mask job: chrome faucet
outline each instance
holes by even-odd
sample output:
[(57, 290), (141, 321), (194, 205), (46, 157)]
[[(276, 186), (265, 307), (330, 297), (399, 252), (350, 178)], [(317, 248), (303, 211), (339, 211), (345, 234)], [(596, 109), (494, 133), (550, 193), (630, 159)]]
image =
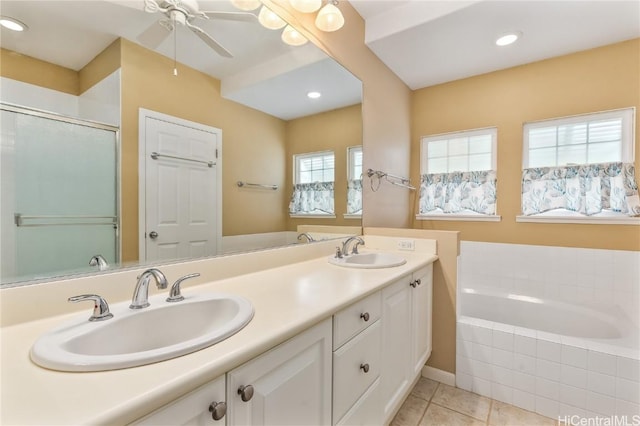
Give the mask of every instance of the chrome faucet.
[(342, 254), (346, 256), (347, 255), (349, 254), (348, 248), (350, 243), (354, 241), (355, 241), (351, 254), (358, 254), (358, 245), (364, 245), (365, 243), (364, 241), (361, 237), (357, 236), (352, 236), (343, 242), (342, 247)]
[(141, 309), (149, 306), (148, 297), (148, 288), (151, 277), (155, 278), (156, 284), (158, 289), (166, 289), (168, 285), (165, 275), (159, 270), (155, 268), (151, 268), (144, 271), (138, 278), (134, 291), (132, 301), (129, 307), (131, 309)]
[(298, 235), (297, 239), (298, 241), (302, 241), (303, 236), (304, 237), (306, 238), (308, 243), (313, 242), (315, 241), (313, 237), (308, 233), (305, 232)]
[(101, 271), (105, 270), (109, 268), (108, 262), (106, 260), (102, 255), (99, 254), (92, 256), (89, 262), (89, 266), (98, 266), (98, 269)]

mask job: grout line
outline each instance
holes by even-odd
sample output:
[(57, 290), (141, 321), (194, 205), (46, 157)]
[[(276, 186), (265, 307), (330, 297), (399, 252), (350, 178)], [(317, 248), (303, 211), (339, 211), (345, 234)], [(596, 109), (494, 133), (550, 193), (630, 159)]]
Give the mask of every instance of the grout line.
[(489, 410), (487, 415), (486, 422), (485, 422), (487, 426), (491, 423), (489, 423), (490, 419), (494, 400), (491, 397), (490, 399)]

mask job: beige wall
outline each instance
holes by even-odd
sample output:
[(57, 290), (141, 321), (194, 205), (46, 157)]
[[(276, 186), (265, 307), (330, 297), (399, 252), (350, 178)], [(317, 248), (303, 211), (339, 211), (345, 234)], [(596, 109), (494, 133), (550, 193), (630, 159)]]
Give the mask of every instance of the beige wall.
[(80, 88), (79, 75), (76, 71), (5, 49), (0, 48), (0, 75), (7, 78), (70, 94), (77, 96), (81, 93)]
[[(522, 127), (524, 122), (626, 107), (636, 107), (636, 113), (640, 112), (640, 39), (625, 42), (422, 89), (414, 92), (412, 110), (412, 180), (419, 183), (420, 136), (492, 126), (498, 127), (497, 169), (498, 189), (497, 213), (503, 217), (500, 223), (480, 222), (414, 221), (414, 228), (460, 231), (461, 240), (628, 250), (640, 250), (640, 228), (629, 225), (602, 225), (515, 223), (515, 217), (520, 214), (520, 187), (522, 163)], [(640, 143), (635, 138), (636, 170), (640, 170)], [(417, 212), (415, 196), (412, 211)]]
[[(360, 225), (361, 221), (352, 219), (344, 219), (343, 215), (347, 210), (347, 147), (362, 145), (362, 121), (361, 104), (343, 108), (289, 121), (286, 126), (287, 156), (286, 188), (289, 192), (293, 185), (293, 155), (298, 154), (330, 150), (334, 152), (335, 158), (335, 182), (334, 195), (335, 219), (306, 219), (288, 218), (287, 230), (296, 230), (298, 225), (306, 224), (313, 225), (323, 225), (356, 226)], [(283, 209), (287, 212), (289, 199), (287, 199)]]

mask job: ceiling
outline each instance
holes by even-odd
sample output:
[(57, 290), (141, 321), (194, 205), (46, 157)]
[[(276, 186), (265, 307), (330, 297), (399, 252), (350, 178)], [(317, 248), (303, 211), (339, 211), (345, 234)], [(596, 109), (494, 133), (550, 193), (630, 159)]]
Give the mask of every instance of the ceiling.
[[(523, 64), (640, 37), (640, 0), (617, 1), (613, 0), (580, 1), (574, 0), (500, 0), (465, 1), (461, 0), (349, 0), (365, 21), (365, 43), (379, 58), (413, 90)], [(494, 42), (498, 36), (511, 31), (519, 31), (523, 35), (516, 43), (503, 47), (496, 46)]]
[[(221, 57), (186, 28), (179, 25), (175, 42), (172, 34), (159, 45), (156, 51), (189, 66), (221, 80), (222, 96), (283, 119), (288, 120), (346, 106), (361, 103), (361, 82), (311, 43), (298, 47), (290, 47), (280, 40), (281, 31), (272, 31), (261, 26), (256, 19), (248, 22), (215, 19), (199, 20), (195, 22), (234, 55), (232, 59)], [(120, 36), (142, 45), (137, 39), (142, 32), (165, 16), (144, 12), (144, 0), (0, 0), (0, 14), (20, 20), (28, 25), (28, 31), (18, 33), (2, 28), (0, 36), (1, 47), (78, 71)], [(218, 11), (239, 12), (228, 0), (198, 1), (200, 11)], [(320, 98), (311, 100), (305, 95), (310, 91), (319, 91), (324, 95)], [(166, 72), (173, 73), (173, 67)]]

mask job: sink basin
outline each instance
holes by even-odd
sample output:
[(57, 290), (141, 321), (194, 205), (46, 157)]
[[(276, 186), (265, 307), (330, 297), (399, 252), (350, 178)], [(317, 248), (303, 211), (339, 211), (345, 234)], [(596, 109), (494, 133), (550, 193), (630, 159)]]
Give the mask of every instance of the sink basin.
[(104, 321), (88, 322), (89, 311), (39, 337), (31, 348), (31, 358), (36, 364), (49, 369), (64, 371), (101, 371), (133, 367), (170, 359), (202, 349), (228, 338), (239, 331), (252, 320), (254, 310), (250, 302), (244, 298), (227, 294), (214, 293), (188, 296), (181, 302), (166, 303), (166, 294), (149, 297), (150, 306), (141, 310), (129, 310), (129, 301), (111, 305), (111, 311), (115, 317)]
[(391, 253), (379, 253), (365, 253), (349, 255), (342, 258), (335, 258), (333, 255), (328, 258), (329, 263), (343, 267), (373, 269), (374, 268), (387, 268), (399, 266), (406, 263), (406, 259), (398, 255)]

